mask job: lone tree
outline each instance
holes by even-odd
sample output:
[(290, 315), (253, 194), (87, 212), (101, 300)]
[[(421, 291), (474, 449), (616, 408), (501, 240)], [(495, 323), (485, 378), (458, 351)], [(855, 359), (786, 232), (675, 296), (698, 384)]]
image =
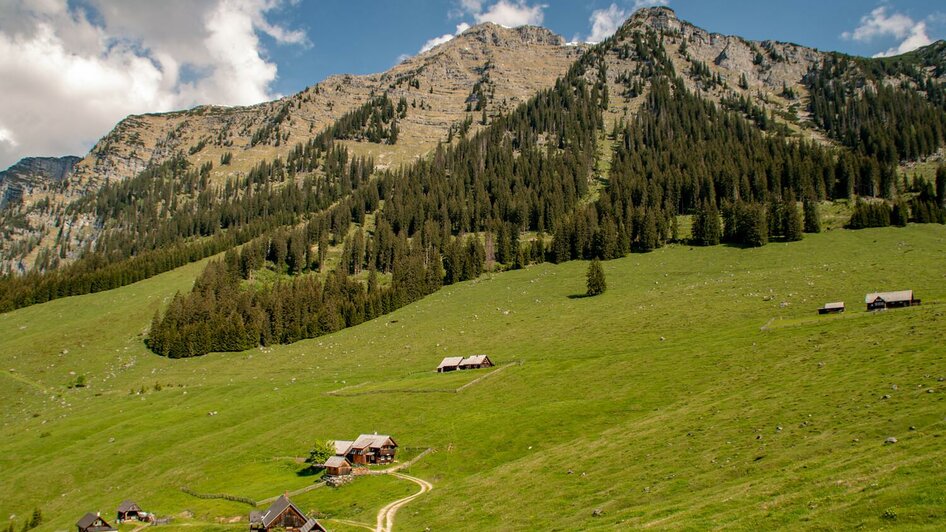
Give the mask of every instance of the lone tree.
[(323, 467), (324, 463), (331, 457), (335, 455), (335, 448), (333, 443), (327, 441), (315, 443), (306, 461), (306, 462), (311, 470)]
[(606, 282), (604, 273), (599, 260), (595, 258), (590, 264), (587, 273), (587, 290), (586, 294), (589, 296), (594, 296), (603, 293), (606, 289)]
[(804, 201), (803, 205), (804, 221), (804, 233), (821, 233), (821, 228), (820, 217), (817, 203), (810, 199)]

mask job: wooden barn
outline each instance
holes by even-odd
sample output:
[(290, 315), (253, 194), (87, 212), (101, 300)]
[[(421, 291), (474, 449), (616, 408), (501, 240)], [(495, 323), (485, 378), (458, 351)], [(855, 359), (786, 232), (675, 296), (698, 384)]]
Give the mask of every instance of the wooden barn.
[(389, 435), (377, 435), (379, 434), (367, 435), (362, 434), (351, 445), (345, 454), (349, 463), (354, 465), (390, 463), (394, 458), (396, 452), (397, 446), (396, 442)]
[(265, 512), (252, 511), (249, 518), (250, 530), (259, 531), (284, 530), (288, 532), (307, 532), (316, 531), (325, 532), (326, 530), (317, 520), (308, 517), (284, 494), (277, 499)]
[(460, 365), (464, 358), (462, 357), (445, 357), (437, 368), (437, 372), (441, 373), (455, 371), (460, 369)]
[(892, 308), (897, 308), (915, 306), (920, 305), (921, 301), (914, 298), (913, 290), (903, 290), (899, 291), (889, 292), (870, 293), (865, 296), (865, 301), (868, 311), (881, 310)]
[(843, 313), (845, 310), (845, 306), (844, 302), (831, 302), (824, 305), (824, 306), (818, 309), (818, 313), (822, 314)]
[(459, 369), (463, 370), (493, 367), (494, 365), (487, 355), (475, 355), (462, 359), (459, 365)]
[(352, 472), (352, 467), (348, 460), (343, 456), (333, 456), (326, 460), (324, 466), (326, 470), (326, 474), (330, 476), (339, 476), (350, 475)]
[(120, 523), (130, 520), (145, 520), (150, 516), (145, 512), (134, 502), (130, 500), (124, 500), (119, 506), (117, 510), (117, 522)]
[(78, 532), (98, 532), (117, 531), (117, 529), (113, 527), (98, 514), (89, 512), (82, 517), (76, 524)]

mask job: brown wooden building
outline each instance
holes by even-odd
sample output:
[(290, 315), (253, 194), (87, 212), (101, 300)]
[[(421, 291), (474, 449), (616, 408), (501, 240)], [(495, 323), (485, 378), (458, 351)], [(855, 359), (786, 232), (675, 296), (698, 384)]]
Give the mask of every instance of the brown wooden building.
[[(344, 455), (348, 460), (350, 465), (379, 464), (390, 463), (394, 458), (396, 452), (397, 446), (396, 442), (388, 435), (366, 435), (362, 434), (344, 451)], [(338, 454), (339, 445), (336, 441), (336, 451)]]
[(82, 517), (76, 524), (78, 532), (102, 532), (117, 531), (117, 529), (113, 527), (98, 514), (89, 512)]
[(921, 301), (915, 298), (912, 290), (901, 290), (903, 291), (888, 292), (870, 293), (865, 296), (865, 301), (868, 311), (881, 310), (892, 308), (897, 308), (915, 306), (920, 305)]
[(437, 368), (437, 372), (441, 373), (455, 371), (460, 369), (460, 363), (465, 359), (462, 357), (445, 357)]
[(288, 532), (309, 532), (314, 531), (325, 532), (326, 530), (317, 520), (308, 517), (294, 504), (290, 501), (286, 495), (281, 495), (265, 512), (251, 511), (249, 519), (251, 531), (259, 531), (284, 530)]
[(824, 306), (818, 309), (818, 313), (820, 314), (843, 313), (845, 310), (845, 306), (844, 302), (831, 302), (824, 305)]
[(350, 475), (352, 472), (352, 467), (351, 465), (345, 456), (334, 456), (327, 459), (324, 465), (327, 475), (334, 476), (339, 476)]
[(459, 369), (463, 370), (493, 367), (494, 365), (487, 355), (475, 355), (462, 359), (459, 365)]
[(118, 523), (129, 520), (148, 520), (149, 514), (145, 512), (134, 502), (130, 500), (124, 500), (119, 506), (117, 510), (117, 519)]

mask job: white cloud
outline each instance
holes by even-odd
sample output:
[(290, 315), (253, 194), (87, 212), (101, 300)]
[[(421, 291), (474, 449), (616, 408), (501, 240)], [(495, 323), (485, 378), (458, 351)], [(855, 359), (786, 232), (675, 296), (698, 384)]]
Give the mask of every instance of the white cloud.
[(269, 60), (258, 35), (267, 35), (280, 44), (309, 46), (305, 33), (272, 23), (268, 15), (282, 6), (281, 0), (196, 0), (182, 4), (136, 0), (113, 1), (89, 0), (94, 12), (68, 6), (67, 0), (14, 0), (0, 2), (0, 115), (0, 169), (27, 155), (81, 155), (119, 120), (130, 114), (187, 108), (197, 104), (246, 105), (274, 98), (271, 87), (277, 73), (276, 65)]
[(589, 19), (592, 26), (591, 33), (586, 40), (588, 43), (597, 43), (602, 41), (616, 32), (627, 16), (627, 12), (613, 3), (606, 9), (601, 9), (593, 11)]
[(635, 0), (634, 5), (634, 10), (650, 7), (665, 6), (669, 5), (669, 0)]
[(461, 23), (456, 26), (456, 30), (454, 34), (445, 34), (441, 36), (430, 39), (426, 42), (419, 51), (419, 53), (424, 53), (439, 45), (447, 42), (451, 40), (456, 36), (459, 35), (471, 27), (466, 23)]
[(851, 32), (842, 32), (841, 38), (862, 42), (869, 42), (877, 38), (892, 37), (901, 40), (899, 44), (875, 55), (875, 57), (890, 56), (905, 53), (930, 44), (932, 40), (927, 33), (927, 26), (925, 21), (915, 21), (908, 16), (898, 12), (888, 13), (887, 6), (880, 6), (861, 18), (860, 25)]
[(507, 27), (516, 27), (524, 25), (541, 25), (544, 18), (544, 10), (547, 6), (543, 4), (529, 5), (523, 0), (500, 0), (483, 11), (474, 12), (473, 16), (477, 23), (492, 22)]

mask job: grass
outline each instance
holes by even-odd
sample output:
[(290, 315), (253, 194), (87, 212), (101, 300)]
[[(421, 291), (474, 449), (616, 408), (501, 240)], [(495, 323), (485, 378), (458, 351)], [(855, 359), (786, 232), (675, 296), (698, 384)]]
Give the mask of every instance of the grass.
[[(650, 526), (664, 528), (943, 528), (946, 524), (946, 408), (942, 339), (946, 330), (946, 228), (912, 225), (906, 229), (832, 230), (795, 243), (774, 243), (759, 249), (669, 247), (604, 263), (609, 291), (595, 298), (568, 298), (584, 291), (585, 262), (541, 265), (454, 285), (387, 316), (332, 335), (290, 345), (181, 360), (165, 360), (148, 353), (142, 342), (154, 311), (178, 290), (187, 290), (202, 264), (195, 264), (110, 292), (63, 299), (1, 315), (0, 462), (0, 516), (17, 515), (18, 525), (37, 506), (47, 518), (43, 530), (67, 530), (86, 510), (111, 515), (119, 502), (131, 497), (147, 510), (175, 517), (180, 529), (244, 530), (249, 506), (228, 501), (195, 499), (178, 488), (261, 499), (313, 484), (291, 457), (304, 456), (313, 442), (377, 431), (392, 434), (402, 447), (437, 449), (408, 472), (434, 483), (435, 489), (398, 512), (397, 529), (606, 529)], [(295, 501), (325, 517), (371, 523), (378, 508), (417, 489), (396, 477), (369, 477), (339, 489), (317, 488)], [(384, 391), (456, 385), (481, 373), (429, 374), (445, 355), (487, 353), (496, 364), (523, 361), (456, 394), (405, 393), (335, 396), (324, 393), (360, 383)], [(921, 307), (870, 314), (862, 312), (864, 292), (912, 288), (924, 302)], [(815, 312), (825, 301), (847, 301), (846, 315), (818, 317)], [(87, 388), (66, 389), (78, 374), (86, 376)], [(327, 521), (335, 530), (355, 529)]]

